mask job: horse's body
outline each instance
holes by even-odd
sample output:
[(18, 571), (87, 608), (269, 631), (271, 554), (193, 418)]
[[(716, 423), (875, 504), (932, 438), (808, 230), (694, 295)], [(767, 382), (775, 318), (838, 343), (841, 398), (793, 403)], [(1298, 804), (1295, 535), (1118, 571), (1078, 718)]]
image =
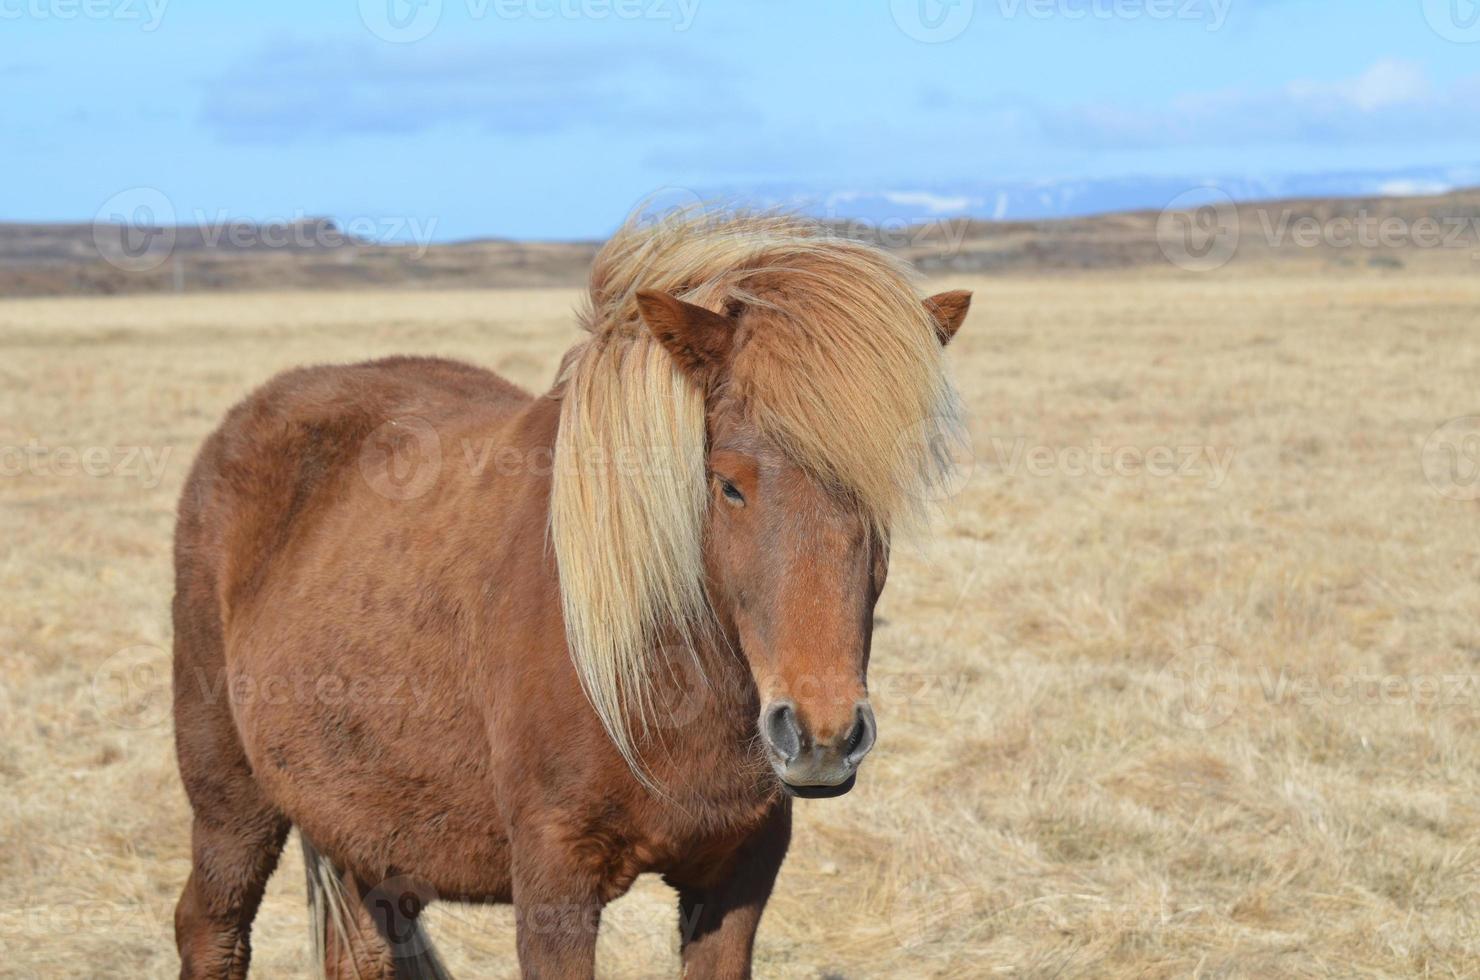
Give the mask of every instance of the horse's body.
[[(321, 895), (326, 966), (343, 975), (402, 976), (439, 970), (413, 919), (428, 897), (516, 904), (521, 966), (530, 977), (591, 976), (598, 911), (643, 873), (660, 872), (678, 890), (685, 965), (690, 976), (747, 976), (754, 931), (789, 839), (791, 800), (784, 790), (808, 750), (852, 771), (872, 740), (872, 715), (851, 707), (836, 736), (795, 692), (759, 739), (757, 721), (772, 693), (736, 647), (757, 645), (724, 614), (715, 630), (665, 629), (648, 642), (681, 643), (693, 656), (653, 672), (645, 696), (673, 710), (630, 736), (642, 767), (631, 766), (574, 661), (561, 587), (575, 559), (551, 544), (552, 485), (565, 388), (535, 397), (483, 370), (441, 360), (402, 358), (351, 366), (304, 369), (280, 376), (234, 409), (201, 451), (182, 496), (177, 535), (175, 714), (181, 773), (195, 811), (193, 872), (176, 913), (184, 976), (244, 976), (251, 920), (290, 826), (299, 827)], [(857, 602), (871, 611), (881, 578)]]

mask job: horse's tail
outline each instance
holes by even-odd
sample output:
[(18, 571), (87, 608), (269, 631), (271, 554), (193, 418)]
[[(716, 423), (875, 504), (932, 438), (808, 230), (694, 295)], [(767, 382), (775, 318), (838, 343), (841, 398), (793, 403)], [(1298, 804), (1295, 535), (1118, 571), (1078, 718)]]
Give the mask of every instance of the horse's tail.
[(402, 916), (393, 908), (389, 928), (379, 928), (359, 896), (346, 889), (344, 872), (300, 834), (304, 856), (313, 954), (318, 978), (328, 978), (331, 959), (335, 966), (335, 976), (343, 980), (385, 976), (389, 965), (398, 980), (453, 980), (417, 918)]

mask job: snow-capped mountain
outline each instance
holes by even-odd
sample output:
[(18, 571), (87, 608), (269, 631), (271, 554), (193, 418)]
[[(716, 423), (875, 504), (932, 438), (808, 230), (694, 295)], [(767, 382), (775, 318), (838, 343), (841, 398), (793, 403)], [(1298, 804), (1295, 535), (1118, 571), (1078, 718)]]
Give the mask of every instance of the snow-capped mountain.
[(945, 217), (967, 217), (997, 220), (1033, 220), (1084, 216), (1112, 212), (1162, 208), (1174, 201), (1205, 194), (1245, 201), (1273, 199), (1429, 195), (1480, 184), (1480, 166), (1454, 166), (1379, 172), (1329, 173), (1249, 177), (1129, 177), (1019, 181), (977, 181), (942, 183), (901, 183), (871, 187), (823, 188), (801, 184), (771, 184), (723, 188), (702, 195), (711, 200), (738, 201), (757, 207), (781, 207), (824, 218), (910, 223)]

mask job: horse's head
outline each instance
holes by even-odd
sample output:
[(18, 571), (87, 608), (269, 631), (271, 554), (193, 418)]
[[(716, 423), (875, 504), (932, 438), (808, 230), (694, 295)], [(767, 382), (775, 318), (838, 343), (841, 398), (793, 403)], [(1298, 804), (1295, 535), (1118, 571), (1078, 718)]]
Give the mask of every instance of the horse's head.
[[(747, 397), (748, 387), (736, 376), (749, 338), (765, 330), (764, 318), (777, 315), (775, 310), (732, 302), (723, 315), (659, 292), (643, 292), (637, 298), (644, 322), (684, 371), (706, 392), (708, 497), (703, 551), (708, 595), (719, 624), (742, 651), (760, 694), (759, 734), (764, 753), (789, 793), (808, 797), (841, 795), (853, 786), (856, 770), (875, 742), (876, 728), (866, 686), (874, 607), (885, 584), (889, 562), (887, 534), (859, 494), (802, 463), (798, 451), (758, 420), (765, 413)], [(970, 293), (952, 292), (925, 301), (941, 344), (949, 342), (968, 310)], [(849, 412), (850, 406), (823, 406), (820, 411)]]

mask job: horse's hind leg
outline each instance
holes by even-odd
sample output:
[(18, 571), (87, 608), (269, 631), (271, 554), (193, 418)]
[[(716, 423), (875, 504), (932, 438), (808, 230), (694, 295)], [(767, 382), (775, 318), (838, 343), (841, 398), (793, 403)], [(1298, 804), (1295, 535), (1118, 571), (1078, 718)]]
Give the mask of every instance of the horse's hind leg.
[(286, 820), (260, 811), (254, 814), (243, 813), (224, 827), (213, 818), (195, 817), (192, 833), (193, 869), (176, 908), (175, 923), (182, 978), (245, 979), (250, 958), (250, 929), (269, 877), (275, 868), (288, 827)]
[[(250, 930), (267, 882), (278, 861), (290, 823), (261, 797), (234, 739), (230, 745), (218, 743), (207, 749), (181, 747), (182, 771), (195, 815), (192, 830), (192, 870), (176, 909), (176, 939), (181, 961), (181, 978), (245, 978), (250, 956)], [(196, 756), (202, 764), (192, 772), (184, 759)]]
[(175, 713), (177, 751), (181, 776), (194, 813), (192, 832), (192, 870), (176, 908), (175, 923), (182, 978), (245, 978), (250, 956), (249, 932), (268, 880), (277, 863), (290, 823), (261, 793), (239, 741), (227, 701), (220, 631), (210, 620), (194, 622), (176, 598)]

